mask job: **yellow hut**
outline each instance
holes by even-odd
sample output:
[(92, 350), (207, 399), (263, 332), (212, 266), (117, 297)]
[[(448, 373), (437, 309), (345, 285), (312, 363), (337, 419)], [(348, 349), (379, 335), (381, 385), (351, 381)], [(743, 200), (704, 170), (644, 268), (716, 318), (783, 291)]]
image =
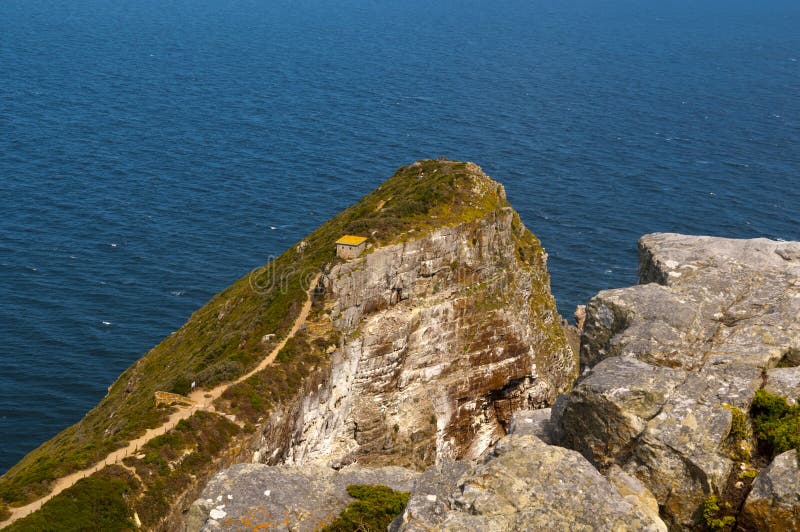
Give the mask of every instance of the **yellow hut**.
[(345, 259), (350, 259), (358, 257), (365, 250), (367, 238), (366, 237), (351, 235), (345, 235), (336, 241), (336, 251), (338, 256)]

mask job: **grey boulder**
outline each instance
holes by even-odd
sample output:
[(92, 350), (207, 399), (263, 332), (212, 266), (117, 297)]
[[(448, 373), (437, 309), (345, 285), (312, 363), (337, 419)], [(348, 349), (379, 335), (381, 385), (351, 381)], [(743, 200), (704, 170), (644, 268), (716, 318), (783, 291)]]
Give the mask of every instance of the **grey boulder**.
[(400, 467), (365, 468), (355, 465), (346, 467), (338, 471), (321, 465), (291, 466), (269, 466), (261, 464), (237, 464), (219, 473), (207, 484), (200, 497), (191, 507), (186, 521), (188, 531), (211, 531), (251, 529), (260, 526), (276, 526), (295, 531), (313, 531), (331, 521), (353, 500), (346, 492), (347, 486), (353, 484), (379, 484), (401, 491), (409, 491), (419, 473)]
[(777, 531), (800, 530), (800, 471), (798, 467), (797, 450), (790, 450), (776, 457), (769, 466), (758, 475), (746, 500), (740, 518), (740, 524), (751, 527), (756, 530)]
[(579, 531), (612, 530), (620, 531), (633, 530), (666, 531), (664, 523), (649, 509), (642, 508), (639, 499), (623, 496), (579, 453), (560, 447), (549, 445), (531, 435), (512, 435), (502, 439), (481, 460), (468, 466), (459, 478), (428, 472), (420, 478), (412, 491), (410, 501), (404, 513), (393, 525), (393, 530), (412, 531), (434, 530), (451, 531), (475, 530), (492, 531), (574, 530)]

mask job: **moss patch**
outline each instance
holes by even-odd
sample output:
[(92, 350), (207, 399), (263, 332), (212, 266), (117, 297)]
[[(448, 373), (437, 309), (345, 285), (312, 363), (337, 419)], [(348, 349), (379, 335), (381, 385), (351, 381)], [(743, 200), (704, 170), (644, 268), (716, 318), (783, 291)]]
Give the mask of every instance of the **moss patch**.
[(732, 416), (731, 428), (728, 437), (728, 443), (731, 449), (732, 458), (738, 462), (749, 463), (752, 457), (751, 448), (749, 443), (750, 435), (748, 424), (747, 416), (744, 411), (735, 406), (724, 404), (722, 406), (731, 412)]
[(408, 501), (409, 496), (407, 492), (395, 491), (385, 486), (377, 485), (349, 485), (347, 489), (348, 494), (356, 500), (348, 505), (333, 522), (322, 528), (322, 532), (351, 532), (355, 531), (370, 532), (385, 531), (393, 520), (402, 513)]

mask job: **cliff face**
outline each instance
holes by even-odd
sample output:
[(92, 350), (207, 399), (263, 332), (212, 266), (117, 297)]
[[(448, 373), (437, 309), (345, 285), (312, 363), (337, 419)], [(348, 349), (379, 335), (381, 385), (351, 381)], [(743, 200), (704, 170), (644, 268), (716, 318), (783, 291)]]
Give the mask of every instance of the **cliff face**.
[[(364, 464), (387, 464), (423, 467), (441, 459), (474, 458), (503, 435), (513, 409), (547, 406), (572, 383), (577, 361), (567, 344), (549, 292), (544, 253), (510, 208), (504, 208), (476, 221), (436, 230), (401, 243), (371, 250), (361, 258), (334, 266), (320, 281), (326, 297), (315, 326), (331, 326), (342, 340), (332, 353), (332, 363), (319, 388), (304, 398), (294, 421), (290, 443), (281, 450), (283, 461), (296, 464), (317, 461), (337, 466), (355, 461)], [(271, 457), (282, 443), (264, 437), (257, 457)]]
[(800, 392), (800, 243), (655, 234), (640, 239), (640, 285), (601, 292), (588, 304), (580, 351), (585, 371), (571, 392), (559, 397), (552, 409), (515, 412), (510, 428), (513, 433), (476, 461), (432, 468), (416, 480), (406, 511), (393, 522), (392, 530), (513, 530), (559, 526), (571, 529), (661, 530), (796, 530), (800, 524), (800, 484), (796, 448), (800, 443), (800, 407), (792, 405)]

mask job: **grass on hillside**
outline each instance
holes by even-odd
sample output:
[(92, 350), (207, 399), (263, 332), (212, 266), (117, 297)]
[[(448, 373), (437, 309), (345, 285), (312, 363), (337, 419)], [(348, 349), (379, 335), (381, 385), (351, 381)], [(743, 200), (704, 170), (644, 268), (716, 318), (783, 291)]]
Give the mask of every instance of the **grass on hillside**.
[[(273, 343), (263, 341), (265, 335), (276, 334), (275, 343), (288, 332), (305, 299), (308, 280), (325, 265), (337, 261), (333, 243), (344, 234), (359, 234), (370, 237), (372, 245), (382, 245), (408, 238), (409, 232), (474, 220), (507, 205), (498, 185), (481, 174), (476, 166), (450, 161), (424, 161), (398, 169), (394, 176), (360, 201), (321, 226), (307, 237), (304, 252), (291, 247), (267, 267), (257, 270), (237, 281), (192, 315), (185, 325), (169, 336), (123, 373), (111, 387), (107, 396), (81, 420), (30, 453), (0, 478), (0, 504), (20, 505), (45, 495), (52, 480), (89, 466), (166, 419), (170, 410), (157, 407), (153, 398), (154, 391), (185, 390), (185, 382), (193, 380), (206, 387), (235, 378), (247, 371), (269, 352)], [(267, 385), (275, 385), (282, 378), (294, 378), (293, 359), (305, 365), (308, 361), (302, 356), (280, 363), (285, 374)]]
[(187, 419), (181, 420), (173, 430), (148, 442), (136, 456), (127, 457), (124, 461), (125, 465), (133, 467), (146, 486), (142, 497), (137, 499), (134, 506), (143, 525), (148, 528), (155, 528), (161, 518), (166, 515), (175, 497), (185, 489), (197, 478), (212, 472), (214, 459), (224, 452), (232, 438), (241, 431), (238, 426), (220, 415), (202, 411), (198, 411)]
[(126, 503), (126, 498), (135, 496), (139, 489), (139, 485), (130, 473), (120, 466), (110, 466), (89, 477), (81, 480), (48, 502), (38, 511), (15, 522), (4, 530), (11, 532), (76, 531), (99, 530), (111, 532), (115, 531), (134, 530), (135, 526), (130, 509)]
[(290, 339), (269, 367), (230, 387), (215, 403), (217, 409), (235, 414), (237, 418), (253, 424), (274, 406), (292, 398), (309, 375), (327, 363), (325, 349), (332, 342), (319, 338), (311, 341), (307, 332), (303, 331), (298, 333)]

